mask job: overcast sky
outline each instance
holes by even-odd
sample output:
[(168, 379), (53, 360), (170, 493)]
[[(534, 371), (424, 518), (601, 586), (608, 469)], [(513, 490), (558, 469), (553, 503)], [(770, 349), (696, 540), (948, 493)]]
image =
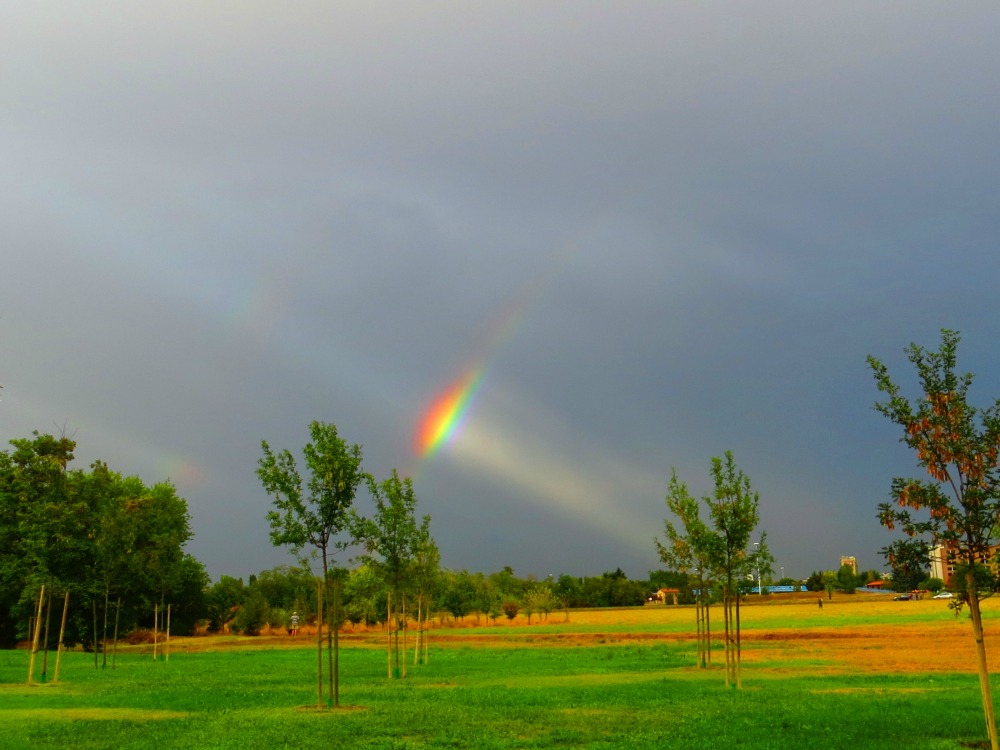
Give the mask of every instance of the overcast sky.
[[(0, 445), (36, 430), (75, 436), (80, 469), (96, 459), (151, 483), (169, 478), (189, 504), (195, 535), (188, 548), (211, 573), (244, 576), (291, 560), (268, 540), (268, 499), (254, 474), (262, 442), (300, 452), (311, 420), (333, 421), (379, 479), (396, 468), (414, 478), (419, 513), (429, 513), (445, 567), (490, 572), (510, 564), (518, 575), (593, 575), (620, 567), (635, 578), (660, 567), (652, 539), (662, 532), (670, 467), (699, 495), (710, 491), (709, 460), (729, 449), (756, 488), (777, 571), (804, 576), (853, 553), (862, 568), (887, 569), (877, 551), (892, 539), (875, 518), (893, 476), (919, 473), (893, 426), (871, 409), (878, 395), (864, 357), (874, 353), (917, 395), (903, 349), (911, 340), (936, 348), (941, 327), (961, 330), (960, 368), (978, 373), (972, 399), (983, 407), (1000, 395), (998, 261), (1000, 230), (1000, 7), (993, 3), (347, 2), (93, 2), (12, 0), (0, 13)], [(436, 395), (472, 365), (486, 373), (454, 441), (428, 459), (414, 454), (414, 432)]]

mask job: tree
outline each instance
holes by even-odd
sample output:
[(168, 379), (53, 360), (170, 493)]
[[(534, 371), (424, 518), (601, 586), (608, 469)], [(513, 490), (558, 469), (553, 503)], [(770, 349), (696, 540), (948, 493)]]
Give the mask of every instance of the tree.
[(883, 551), (894, 568), (898, 561), (926, 565), (933, 551), (962, 569), (965, 586), (962, 596), (952, 601), (955, 607), (969, 606), (985, 722), (992, 750), (1000, 749), (990, 687), (980, 603), (984, 586), (993, 590), (997, 583), (993, 564), (1000, 525), (1000, 398), (986, 409), (977, 409), (968, 403), (968, 391), (975, 376), (956, 372), (958, 332), (942, 328), (940, 349), (932, 352), (912, 342), (904, 351), (915, 369), (922, 396), (913, 401), (903, 395), (899, 386), (891, 379), (887, 367), (873, 356), (868, 357), (878, 390), (888, 398), (875, 404), (875, 410), (903, 429), (901, 441), (916, 452), (918, 465), (926, 471), (930, 479), (894, 478), (891, 485), (891, 501), (879, 505), (879, 522), (889, 530), (899, 529), (906, 536), (889, 544)]
[[(410, 477), (400, 478), (395, 468), (390, 477), (381, 483), (369, 476), (369, 488), (375, 507), (374, 519), (356, 518), (356, 537), (367, 547), (366, 561), (380, 573), (388, 589), (387, 607), (390, 626), (388, 646), (388, 675), (405, 677), (405, 659), (401, 659), (399, 638), (402, 630), (405, 650), (406, 611), (405, 606), (405, 589), (412, 572), (412, 565), (423, 538), (415, 517), (416, 501)], [(429, 517), (425, 516), (424, 523), (429, 525)]]
[(537, 584), (526, 593), (524, 607), (524, 611), (529, 614), (529, 623), (531, 613), (540, 613), (547, 619), (550, 612), (559, 605), (549, 585)]
[(711, 555), (723, 589), (724, 619), (726, 651), (726, 684), (741, 687), (740, 597), (739, 582), (755, 571), (770, 575), (772, 559), (766, 546), (766, 534), (762, 534), (759, 543), (754, 544), (754, 552), (748, 552), (751, 536), (759, 521), (759, 495), (752, 488), (749, 478), (736, 466), (732, 453), (727, 451), (724, 458), (712, 457), (711, 473), (715, 487), (712, 497), (707, 499), (711, 522), (719, 541), (712, 545)]
[(714, 551), (720, 541), (700, 518), (698, 502), (690, 496), (687, 486), (678, 477), (676, 469), (672, 469), (666, 499), (668, 510), (678, 518), (681, 524), (680, 530), (669, 520), (665, 521), (666, 545), (658, 539), (654, 539), (661, 561), (670, 567), (686, 574), (694, 574), (696, 582), (694, 591), (699, 665), (704, 668), (711, 664), (711, 647), (710, 590), (714, 580), (714, 561), (719, 555)]
[[(322, 561), (321, 593), (328, 589), (330, 565), (334, 552), (348, 546), (354, 540), (341, 537), (350, 530), (351, 512), (358, 487), (366, 476), (362, 470), (362, 453), (360, 445), (349, 445), (339, 437), (335, 424), (313, 421), (309, 428), (311, 441), (302, 449), (310, 479), (304, 482), (293, 456), (287, 449), (275, 454), (266, 441), (262, 441), (263, 456), (258, 463), (257, 474), (266, 492), (273, 496), (274, 509), (267, 514), (273, 546), (289, 545), (297, 555), (308, 545), (316, 549)], [(339, 707), (339, 645), (338, 628), (332, 627), (327, 635), (329, 690), (334, 707)], [(318, 706), (322, 706), (322, 629), (326, 620), (323, 606), (318, 604), (317, 671)], [(339, 580), (334, 587), (333, 621), (339, 621)]]
[(226, 627), (234, 618), (247, 595), (247, 591), (242, 579), (226, 575), (222, 575), (218, 581), (211, 586), (206, 596), (208, 617), (209, 621), (208, 628), (211, 633), (223, 633)]
[(806, 580), (805, 585), (806, 589), (811, 592), (821, 592), (825, 590), (825, 586), (822, 573), (814, 570)]
[(837, 586), (839, 590), (846, 594), (854, 594), (859, 584), (858, 577), (851, 566), (843, 564), (836, 574), (837, 580)]
[(430, 517), (425, 515), (417, 532), (411, 566), (411, 577), (416, 596), (417, 604), (416, 618), (418, 629), (417, 641), (414, 652), (414, 664), (427, 663), (429, 648), (426, 623), (430, 618), (431, 607), (439, 589), (441, 580), (440, 561), (440, 553), (436, 543), (430, 533)]

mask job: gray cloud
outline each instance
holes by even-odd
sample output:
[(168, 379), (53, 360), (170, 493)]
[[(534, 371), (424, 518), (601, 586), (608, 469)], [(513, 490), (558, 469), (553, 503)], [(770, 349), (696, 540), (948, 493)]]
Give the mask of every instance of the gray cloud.
[[(380, 476), (396, 467), (414, 473), (420, 506), (431, 513), (447, 566), (537, 573), (597, 573), (620, 566), (636, 576), (658, 566), (650, 539), (662, 528), (665, 484), (673, 465), (697, 493), (707, 491), (709, 458), (731, 448), (761, 493), (764, 523), (781, 566), (804, 575), (852, 552), (865, 567), (881, 567), (877, 551), (889, 538), (873, 517), (893, 474), (912, 472), (912, 461), (870, 406), (877, 397), (863, 358), (876, 353), (904, 376), (903, 346), (913, 340), (932, 345), (944, 325), (964, 331), (963, 357), (985, 402), (999, 390), (990, 352), (997, 335), (993, 244), (997, 235), (997, 9), (983, 3), (944, 8), (931, 3), (763, 4), (550, 4), (242, 3), (238, 12), (199, 3), (13, 3), (3, 35), (0, 214), (4, 251), (0, 275), (0, 439), (64, 427), (79, 440), (81, 463), (100, 457), (122, 472), (175, 480), (195, 516), (192, 551), (218, 573), (247, 574), (286, 559), (266, 542), (266, 498), (253, 476), (260, 440), (297, 449), (312, 418), (336, 422)], [(431, 399), (467, 366), (485, 364), (487, 375), (453, 444), (423, 462), (412, 453), (413, 431)]]

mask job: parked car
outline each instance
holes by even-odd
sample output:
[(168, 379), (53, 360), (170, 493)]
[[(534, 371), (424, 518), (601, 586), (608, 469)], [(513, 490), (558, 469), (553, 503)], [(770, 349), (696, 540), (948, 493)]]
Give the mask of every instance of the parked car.
[(933, 599), (953, 599), (953, 593), (944, 591), (933, 596)]
[(912, 594), (901, 594), (894, 597), (893, 601), (908, 601), (914, 598)]

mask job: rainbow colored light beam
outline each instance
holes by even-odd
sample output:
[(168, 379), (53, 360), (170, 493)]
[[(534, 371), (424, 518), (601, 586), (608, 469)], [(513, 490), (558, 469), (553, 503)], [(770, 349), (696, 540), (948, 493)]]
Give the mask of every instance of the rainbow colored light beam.
[(440, 448), (448, 443), (456, 434), (468, 409), (473, 396), (481, 384), (484, 372), (482, 368), (469, 369), (461, 378), (454, 382), (435, 399), (419, 425), (415, 438), (415, 452), (422, 458), (433, 456)]
[(520, 288), (508, 307), (495, 319), (483, 339), (478, 358), (471, 359), (472, 365), (467, 367), (459, 378), (438, 395), (420, 421), (414, 438), (414, 450), (419, 460), (430, 458), (455, 438), (470, 410), (471, 403), (482, 385), (486, 373), (505, 345), (522, 325), (531, 309), (576, 247), (570, 243), (552, 253), (545, 270), (536, 274)]

